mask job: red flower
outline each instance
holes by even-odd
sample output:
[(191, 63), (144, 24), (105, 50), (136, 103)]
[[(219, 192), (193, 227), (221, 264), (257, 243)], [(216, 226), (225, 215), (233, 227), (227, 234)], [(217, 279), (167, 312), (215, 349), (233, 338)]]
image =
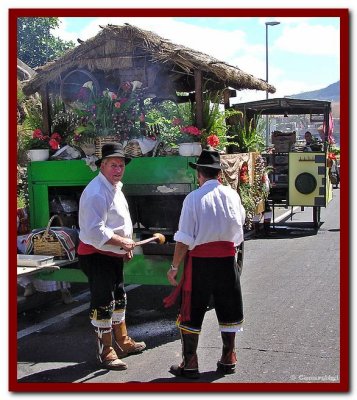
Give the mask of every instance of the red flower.
[(197, 127), (193, 126), (185, 126), (187, 127), (182, 127), (181, 130), (182, 133), (186, 133), (195, 136), (200, 136), (201, 134), (201, 132)]
[(33, 138), (36, 138), (41, 139), (43, 136), (41, 129), (37, 129), (33, 131)]
[(49, 146), (50, 144), (51, 149), (56, 150), (57, 150), (61, 147), (60, 146), (58, 141), (54, 139), (50, 139), (49, 142)]
[(336, 155), (333, 153), (328, 153), (328, 159), (335, 160), (336, 160)]
[(214, 147), (218, 146), (220, 142), (218, 136), (213, 134), (207, 137), (207, 144), (213, 147)]
[(52, 139), (58, 142), (61, 142), (62, 138), (61, 138), (60, 134), (59, 134), (55, 132), (55, 133), (52, 134), (50, 138), (51, 139)]

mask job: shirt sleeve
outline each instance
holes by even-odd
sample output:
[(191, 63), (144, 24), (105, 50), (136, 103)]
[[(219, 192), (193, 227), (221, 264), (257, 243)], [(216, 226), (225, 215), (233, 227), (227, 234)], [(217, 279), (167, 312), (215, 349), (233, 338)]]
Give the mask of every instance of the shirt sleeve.
[(189, 249), (193, 249), (195, 239), (194, 237), (195, 227), (195, 223), (196, 219), (194, 213), (194, 209), (192, 200), (192, 196), (187, 196), (184, 200), (179, 222), (178, 231), (174, 234), (174, 241), (183, 243), (189, 247)]
[(102, 247), (105, 243), (113, 237), (114, 231), (106, 226), (107, 214), (108, 206), (105, 197), (97, 194), (87, 199), (87, 204), (85, 208), (85, 213), (82, 217), (84, 220), (84, 225), (86, 232), (85, 236), (89, 240), (91, 245), (98, 248)]

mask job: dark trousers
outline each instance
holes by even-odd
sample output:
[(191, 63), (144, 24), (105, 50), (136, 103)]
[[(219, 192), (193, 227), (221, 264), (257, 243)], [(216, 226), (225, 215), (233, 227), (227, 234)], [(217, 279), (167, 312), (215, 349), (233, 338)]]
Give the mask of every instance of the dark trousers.
[(114, 310), (125, 310), (126, 306), (126, 294), (124, 288), (123, 259), (118, 257), (113, 257), (97, 253), (87, 255), (78, 255), (81, 268), (88, 278), (89, 288), (91, 296), (90, 310), (90, 315), (92, 319), (101, 320), (111, 319)]
[(233, 324), (240, 324), (243, 320), (243, 305), (239, 271), (234, 257), (214, 258), (198, 258), (192, 257), (192, 283), (191, 306), (191, 317), (190, 321), (183, 321), (178, 327), (193, 329), (191, 330), (197, 332), (201, 330), (204, 317), (213, 296), (214, 306), (218, 321), (221, 326)]

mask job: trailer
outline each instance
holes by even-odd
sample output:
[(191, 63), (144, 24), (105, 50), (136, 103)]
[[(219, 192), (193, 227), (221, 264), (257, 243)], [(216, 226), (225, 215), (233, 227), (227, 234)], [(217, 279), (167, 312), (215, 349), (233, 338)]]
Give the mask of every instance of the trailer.
[(267, 165), (272, 167), (269, 176), (271, 187), (269, 198), (273, 211), (273, 220), (275, 207), (280, 206), (289, 207), (300, 206), (303, 211), (305, 207), (312, 207), (312, 219), (314, 230), (318, 230), (321, 222), (320, 217), (321, 207), (326, 207), (331, 200), (333, 195), (331, 179), (331, 166), (328, 158), (331, 104), (327, 101), (294, 99), (290, 98), (276, 98), (258, 101), (235, 104), (233, 108), (243, 113), (244, 123), (248, 125), (258, 116), (276, 116), (307, 115), (310, 122), (318, 121), (323, 128), (321, 143), (311, 148), (296, 145), (295, 132), (269, 132), (273, 140), (280, 145), (262, 155), (267, 159)]

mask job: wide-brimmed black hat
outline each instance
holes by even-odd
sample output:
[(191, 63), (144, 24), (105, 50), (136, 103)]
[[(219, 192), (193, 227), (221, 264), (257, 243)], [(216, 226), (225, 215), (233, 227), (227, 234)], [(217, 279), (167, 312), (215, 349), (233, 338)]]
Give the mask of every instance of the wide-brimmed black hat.
[(190, 162), (189, 163), (190, 166), (195, 169), (198, 167), (196, 166), (224, 170), (228, 168), (227, 166), (221, 164), (219, 152), (213, 149), (213, 148), (209, 148), (207, 149), (203, 149), (196, 163)]
[(95, 161), (95, 164), (99, 167), (103, 159), (113, 157), (125, 158), (125, 164), (128, 164), (131, 160), (131, 158), (126, 156), (122, 144), (113, 142), (105, 143), (102, 147), (102, 158)]

